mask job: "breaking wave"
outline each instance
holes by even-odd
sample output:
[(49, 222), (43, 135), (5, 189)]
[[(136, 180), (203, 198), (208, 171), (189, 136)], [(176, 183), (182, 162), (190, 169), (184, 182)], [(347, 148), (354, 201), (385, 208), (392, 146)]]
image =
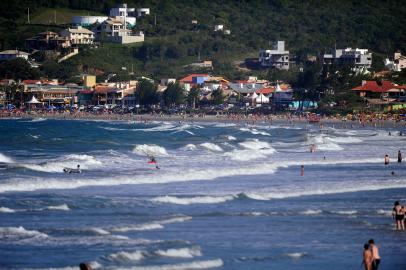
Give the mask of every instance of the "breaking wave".
[(217, 152), (221, 152), (224, 150), (221, 147), (213, 143), (209, 143), (208, 142), (200, 144), (200, 146), (208, 150), (214, 151)]
[(66, 204), (61, 204), (63, 205), (50, 206), (46, 207), (46, 209), (51, 210), (69, 211), (70, 209), (68, 205)]
[(158, 221), (147, 223), (136, 225), (127, 226), (119, 227), (112, 228), (111, 231), (118, 232), (140, 231), (154, 230), (163, 229), (164, 225), (174, 223), (179, 223), (187, 221), (193, 218), (188, 216), (187, 216), (184, 216), (180, 217), (176, 217), (160, 221)]
[(202, 254), (199, 248), (195, 247), (193, 248), (185, 248), (173, 249), (161, 250), (157, 250), (155, 253), (160, 256), (164, 257), (183, 258), (192, 258), (196, 256), (202, 256)]
[(122, 262), (129, 261), (139, 261), (143, 259), (144, 259), (145, 253), (146, 252), (138, 250), (134, 252), (128, 252), (122, 251), (117, 253), (111, 254), (108, 256), (106, 257), (110, 260)]
[(12, 159), (9, 157), (1, 153), (0, 154), (0, 163), (14, 163), (13, 159)]
[(48, 238), (48, 235), (35, 230), (27, 230), (23, 227), (22, 226), (18, 227), (0, 227), (0, 240), (4, 240), (13, 241), (28, 239), (41, 239)]
[(183, 263), (176, 264), (156, 265), (144, 266), (124, 267), (120, 267), (114, 269), (118, 270), (195, 270), (204, 269), (217, 268), (223, 266), (223, 261), (220, 259), (212, 259), (214, 260), (195, 261)]
[(0, 207), (0, 213), (12, 213), (16, 212), (16, 210), (5, 207)]
[(244, 132), (248, 132), (254, 135), (260, 135), (267, 136), (271, 136), (268, 132), (262, 131), (260, 131), (256, 129), (252, 128), (240, 128), (239, 130)]
[(141, 145), (136, 145), (133, 150), (134, 153), (141, 155), (160, 156), (168, 156), (168, 154), (165, 148), (157, 145), (139, 144)]
[(229, 195), (231, 196), (217, 196), (219, 197), (211, 196), (206, 196), (186, 197), (164, 196), (162, 196), (151, 199), (151, 201), (160, 203), (177, 204), (181, 205), (200, 204), (212, 204), (221, 203), (235, 199), (235, 196)]

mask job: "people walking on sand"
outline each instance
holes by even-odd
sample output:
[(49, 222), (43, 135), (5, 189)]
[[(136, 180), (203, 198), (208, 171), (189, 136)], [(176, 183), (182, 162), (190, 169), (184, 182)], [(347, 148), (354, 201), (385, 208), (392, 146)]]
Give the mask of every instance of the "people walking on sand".
[(381, 259), (379, 253), (379, 249), (377, 245), (375, 243), (373, 239), (371, 239), (368, 241), (370, 249), (372, 253), (372, 269), (374, 270), (378, 270), (379, 264), (380, 266)]
[(363, 259), (362, 264), (364, 265), (364, 269), (367, 270), (372, 270), (372, 252), (371, 252), (369, 244), (364, 244)]
[(389, 164), (390, 158), (389, 160), (389, 155), (387, 154), (385, 154), (384, 159), (384, 164), (387, 165)]
[(405, 229), (404, 222), (405, 214), (403, 210), (403, 207), (401, 206), (399, 201), (394, 202), (394, 206), (392, 214), (393, 218), (395, 221), (396, 226), (396, 230), (403, 230)]
[(403, 158), (402, 159), (402, 154), (400, 150), (398, 152), (398, 163), (401, 163)]

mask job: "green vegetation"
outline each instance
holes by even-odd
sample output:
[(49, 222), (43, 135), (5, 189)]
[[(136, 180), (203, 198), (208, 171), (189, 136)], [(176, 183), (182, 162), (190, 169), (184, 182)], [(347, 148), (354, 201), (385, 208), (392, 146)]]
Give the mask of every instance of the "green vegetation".
[[(404, 32), (406, 23), (406, 5), (400, 0), (383, 1), (373, 0), (359, 1), (353, 0), (343, 1), (295, 1), (291, 0), (215, 1), (164, 0), (160, 1), (150, 0), (137, 1), (127, 0), (128, 5), (138, 7), (150, 7), (152, 15), (141, 18), (137, 21), (137, 29), (146, 32), (146, 43), (134, 46), (124, 46), (104, 44), (98, 49), (88, 49), (68, 62), (80, 71), (89, 70), (99, 75), (105, 73), (118, 73), (122, 76), (128, 76), (132, 70), (134, 74), (149, 76), (157, 79), (164, 76), (178, 77), (191, 71), (198, 72), (208, 70), (193, 70), (185, 66), (200, 59), (212, 59), (214, 66), (213, 73), (218, 73), (232, 79), (244, 77), (253, 74), (264, 78), (268, 72), (260, 70), (243, 70), (234, 63), (249, 57), (256, 57), (260, 48), (268, 48), (270, 41), (281, 39), (285, 40), (288, 49), (302, 60), (307, 54), (317, 55), (330, 48), (347, 46), (368, 48), (376, 52), (379, 58), (386, 57), (399, 49), (405, 52)], [(60, 1), (36, 0), (7, 0), (1, 4), (0, 15), (0, 49), (24, 48), (24, 39), (46, 30), (62, 30), (53, 22), (55, 9), (57, 16), (57, 23), (67, 23), (71, 15), (105, 14), (120, 1), (108, 0), (64, 0)], [(30, 7), (33, 23), (50, 24), (46, 26), (36, 25), (25, 25), (27, 9), (21, 7)], [(231, 35), (213, 31), (215, 24), (224, 24), (225, 28), (231, 30)], [(192, 25), (191, 20), (198, 20), (198, 25)], [(379, 63), (375, 68), (380, 68)]]
[(35, 12), (30, 20), (31, 24), (42, 24), (46, 25), (59, 24), (70, 24), (73, 16), (82, 16), (89, 15), (102, 16), (106, 16), (102, 13), (93, 11), (94, 10), (76, 10), (65, 8), (44, 8)]

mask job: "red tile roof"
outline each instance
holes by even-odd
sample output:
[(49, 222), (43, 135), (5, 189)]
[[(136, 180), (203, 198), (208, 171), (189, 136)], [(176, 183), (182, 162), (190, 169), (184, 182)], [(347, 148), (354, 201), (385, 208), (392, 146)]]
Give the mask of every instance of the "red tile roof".
[[(398, 88), (400, 87), (396, 85), (389, 81), (383, 81), (379, 84), (378, 85), (377, 81), (365, 81), (361, 86), (353, 88), (352, 90), (356, 91), (360, 91), (379, 92), (386, 92), (391, 89), (400, 89)], [(399, 88), (401, 89), (403, 89), (403, 88)]]
[(23, 80), (22, 83), (25, 84), (41, 84), (41, 80)]
[(187, 83), (191, 83), (194, 77), (207, 77), (210, 75), (206, 74), (191, 74), (179, 80), (179, 82)]
[(257, 94), (261, 94), (259, 93), (265, 94), (269, 94), (273, 92), (274, 92), (275, 88), (274, 87), (270, 88), (272, 87), (266, 87), (268, 88), (263, 88), (256, 91)]
[(94, 93), (99, 94), (105, 94), (113, 90), (115, 88), (108, 86), (96, 86), (94, 92)]

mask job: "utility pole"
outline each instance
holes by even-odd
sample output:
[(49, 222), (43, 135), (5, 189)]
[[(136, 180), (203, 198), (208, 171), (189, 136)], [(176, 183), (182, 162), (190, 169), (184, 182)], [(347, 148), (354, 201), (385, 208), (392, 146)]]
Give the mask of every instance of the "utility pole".
[(154, 14), (154, 26), (156, 27), (157, 22), (156, 18), (156, 14)]
[(54, 10), (54, 24), (56, 24), (57, 23), (56, 18), (56, 10)]
[(28, 6), (27, 15), (27, 23), (30, 24), (30, 10)]

